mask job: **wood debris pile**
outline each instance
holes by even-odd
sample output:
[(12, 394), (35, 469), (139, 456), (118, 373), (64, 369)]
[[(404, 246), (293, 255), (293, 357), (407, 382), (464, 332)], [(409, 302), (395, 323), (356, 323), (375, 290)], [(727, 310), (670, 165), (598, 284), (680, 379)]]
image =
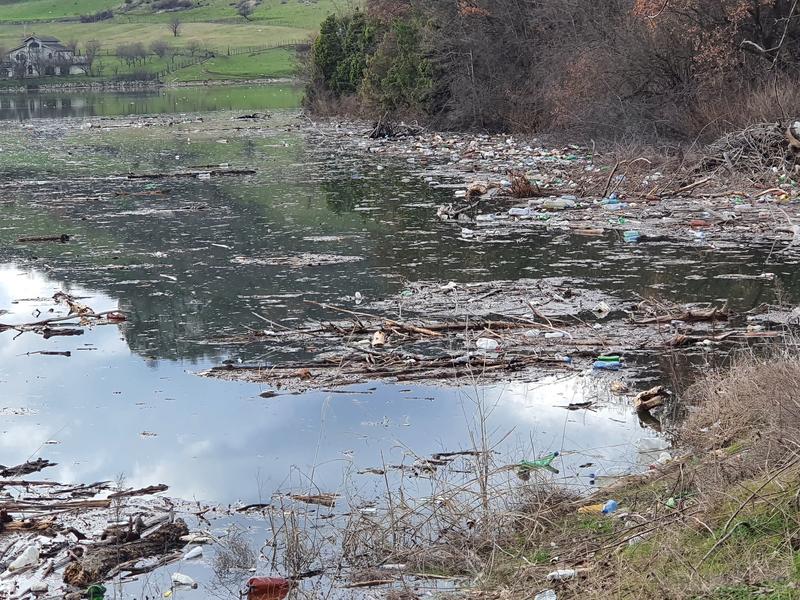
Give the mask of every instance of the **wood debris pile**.
[(175, 516), (175, 504), (166, 498), (152, 496), (167, 490), (165, 484), (138, 489), (123, 489), (109, 481), (80, 485), (70, 485), (48, 480), (21, 479), (17, 478), (55, 465), (40, 459), (0, 470), (0, 562), (0, 598), (22, 598), (32, 594), (46, 594), (47, 598), (77, 599), (86, 597), (86, 589), (118, 577), (132, 578), (181, 559), (190, 534), (186, 521)]
[[(698, 305), (682, 306), (648, 300), (634, 303), (586, 290), (583, 282), (560, 280), (522, 280), (476, 284), (436, 284), (428, 282), (409, 285), (396, 297), (351, 308), (305, 301), (321, 313), (315, 321), (291, 328), (272, 322), (273, 328), (226, 340), (229, 345), (263, 346), (278, 354), (288, 345), (302, 345), (311, 355), (310, 360), (285, 360), (262, 364), (227, 364), (201, 373), (210, 377), (266, 383), (278, 388), (301, 389), (343, 386), (371, 380), (410, 382), (452, 383), (455, 378), (488, 383), (502, 378), (535, 379), (550, 373), (624, 367), (626, 358), (642, 357), (654, 359), (667, 348), (704, 352), (733, 344), (750, 344), (764, 339), (784, 338), (788, 326), (753, 325), (745, 315), (735, 315), (725, 306)], [(610, 356), (621, 356), (620, 364), (599, 365), (595, 362)]]
[(9, 323), (0, 323), (0, 333), (9, 330), (17, 331), (19, 335), (30, 332), (40, 335), (45, 339), (58, 336), (74, 336), (83, 334), (85, 328), (99, 325), (118, 324), (128, 320), (123, 312), (116, 310), (97, 312), (74, 297), (66, 293), (60, 291), (53, 295), (53, 300), (56, 305), (65, 305), (68, 309), (68, 315), (62, 316), (50, 317), (29, 322), (13, 324)]

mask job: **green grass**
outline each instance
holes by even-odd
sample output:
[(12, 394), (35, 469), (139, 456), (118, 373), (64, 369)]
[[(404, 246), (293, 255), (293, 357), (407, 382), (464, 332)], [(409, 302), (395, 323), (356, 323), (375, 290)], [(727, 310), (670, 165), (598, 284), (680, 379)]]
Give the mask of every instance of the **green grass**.
[[(166, 41), (180, 51), (197, 42), (218, 55), (201, 65), (194, 65), (169, 74), (167, 81), (183, 82), (199, 80), (234, 80), (292, 76), (297, 70), (291, 49), (275, 49), (253, 54), (235, 54), (244, 49), (301, 42), (309, 39), (318, 29), (320, 23), (328, 14), (358, 4), (361, 0), (263, 0), (249, 21), (237, 16), (230, 0), (198, 0), (198, 8), (174, 13), (152, 13), (148, 3), (126, 12), (119, 10), (124, 4), (121, 0), (0, 0), (0, 47), (12, 48), (26, 35), (35, 34), (53, 36), (65, 42), (74, 41), (81, 47), (89, 40), (100, 40), (103, 46), (99, 60), (106, 66), (101, 75), (105, 78), (140, 70), (163, 71), (168, 62), (153, 57), (145, 65), (130, 67), (113, 56), (114, 50), (124, 43), (141, 42), (147, 46), (157, 41)], [(115, 19), (94, 23), (79, 23), (73, 17), (110, 8), (116, 11)], [(176, 15), (184, 21), (179, 37), (173, 36), (166, 24)]]
[[(301, 29), (317, 29), (322, 20), (328, 15), (348, 7), (352, 3), (346, 0), (286, 0), (263, 0), (250, 17), (251, 21), (294, 27)], [(199, 7), (190, 10), (180, 11), (179, 16), (185, 21), (237, 20), (246, 23), (244, 19), (237, 14), (230, 0), (204, 0)], [(175, 13), (166, 13), (154, 14), (148, 10), (136, 9), (118, 17), (121, 19), (142, 20), (164, 22), (171, 20)]]
[[(104, 49), (114, 50), (120, 44), (138, 41), (148, 45), (155, 41), (164, 40), (177, 47), (184, 47), (192, 40), (200, 41), (207, 47), (219, 49), (252, 47), (302, 39), (307, 37), (313, 32), (290, 27), (268, 26), (261, 24), (237, 24), (187, 23), (179, 37), (174, 38), (164, 24), (102, 22), (89, 24), (73, 23), (43, 23), (36, 26), (35, 30), (28, 28), (27, 33), (56, 36), (63, 41), (74, 40), (82, 44), (91, 39), (101, 40)], [(10, 47), (22, 39), (23, 29), (20, 25), (0, 25), (0, 44)]]
[(27, 1), (5, 2), (0, 3), (0, 21), (36, 21), (78, 16), (82, 14), (88, 14), (115, 7), (120, 3), (115, 0), (25, 0)]
[(295, 73), (295, 55), (291, 49), (279, 48), (252, 55), (222, 56), (211, 59), (200, 64), (187, 67), (170, 74), (166, 77), (166, 81), (179, 82), (210, 80), (240, 80), (266, 78), (289, 77)]

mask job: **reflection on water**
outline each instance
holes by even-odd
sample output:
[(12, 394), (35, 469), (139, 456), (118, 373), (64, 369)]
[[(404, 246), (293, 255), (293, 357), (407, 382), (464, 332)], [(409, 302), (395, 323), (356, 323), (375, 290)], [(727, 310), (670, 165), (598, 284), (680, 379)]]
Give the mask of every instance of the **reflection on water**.
[(114, 116), (201, 112), (224, 110), (266, 110), (292, 108), (299, 105), (301, 92), (297, 86), (289, 84), (270, 84), (256, 87), (225, 86), (221, 87), (193, 87), (111, 92), (88, 91), (42, 92), (31, 91), (24, 93), (0, 94), (0, 120), (23, 120), (39, 118)]
[[(287, 347), (272, 356), (257, 346), (231, 350), (224, 337), (264, 326), (257, 314), (275, 321), (306, 319), (316, 314), (302, 299), (348, 304), (357, 290), (369, 301), (396, 293), (406, 280), (468, 281), (559, 276), (575, 278), (575, 286), (597, 287), (626, 300), (641, 294), (679, 301), (729, 301), (733, 308), (746, 309), (776, 297), (798, 300), (798, 270), (788, 262), (768, 264), (769, 248), (712, 248), (694, 243), (629, 246), (614, 237), (581, 239), (555, 229), (515, 234), (485, 242), (460, 239), (458, 229), (434, 219), (435, 207), (451, 195), (410, 176), (403, 165), (380, 165), (366, 157), (349, 158), (298, 130), (296, 114), (281, 112), (254, 129), (232, 130), (230, 116), (206, 115), (202, 126), (190, 122), (169, 129), (85, 130), (75, 127), (48, 138), (11, 129), (0, 165), (26, 182), (0, 197), (3, 216), (0, 231), (0, 309), (10, 310), (0, 322), (22, 322), (52, 308), (51, 295), (66, 288), (97, 310), (119, 308), (131, 315), (127, 324), (98, 327), (79, 337), (49, 339), (8, 331), (0, 335), (0, 375), (3, 464), (21, 461), (38, 452), (60, 463), (51, 476), (70, 481), (108, 479), (123, 471), (133, 486), (165, 481), (176, 495), (208, 499), (257, 501), (289, 481), (313, 479), (328, 492), (341, 489), (343, 472), (391, 463), (410, 463), (415, 455), (470, 448), (477, 404), (491, 408), (491, 430), (504, 441), (500, 460), (514, 461), (559, 449), (558, 476), (565, 485), (588, 486), (589, 473), (614, 474), (642, 466), (634, 442), (653, 433), (639, 425), (627, 401), (608, 396), (608, 379), (589, 374), (534, 383), (460, 389), (368, 384), (339, 393), (316, 392), (261, 399), (259, 386), (201, 379), (191, 373), (225, 358), (270, 360), (311, 355), (305, 347)], [(203, 180), (126, 181), (104, 177), (115, 173), (160, 171), (220, 163), (257, 168), (257, 175)], [(304, 252), (357, 258), (325, 266), (292, 267), (269, 259)], [(70, 233), (68, 244), (21, 245), (18, 236)], [(601, 402), (596, 411), (570, 412), (560, 406), (587, 398)], [(384, 483), (366, 474), (355, 484), (379, 494)], [(776, 282), (728, 277), (775, 272)], [(27, 353), (44, 350), (70, 350), (70, 358)]]

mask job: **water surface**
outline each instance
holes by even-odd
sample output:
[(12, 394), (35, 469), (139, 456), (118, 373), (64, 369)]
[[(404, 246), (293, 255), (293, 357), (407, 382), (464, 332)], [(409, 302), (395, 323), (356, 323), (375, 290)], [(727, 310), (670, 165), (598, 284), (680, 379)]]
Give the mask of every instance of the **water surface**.
[[(712, 248), (699, 243), (626, 245), (615, 236), (584, 238), (553, 230), (518, 232), (486, 241), (461, 239), (458, 227), (435, 220), (435, 208), (453, 193), (426, 183), (401, 162), (343, 153), (334, 141), (324, 142), (295, 110), (271, 110), (269, 118), (239, 129), (240, 104), (223, 106), (177, 102), (172, 125), (146, 118), (128, 128), (106, 120), (99, 129), (83, 118), (55, 119), (10, 127), (1, 151), (0, 308), (11, 311), (0, 322), (26, 322), (53, 307), (49, 297), (58, 290), (69, 291), (97, 310), (120, 308), (130, 315), (127, 323), (96, 328), (79, 337), (49, 339), (8, 331), (0, 335), (1, 463), (11, 464), (39, 454), (60, 464), (48, 474), (65, 482), (110, 479), (123, 472), (132, 486), (166, 482), (177, 496), (224, 502), (257, 502), (278, 490), (313, 482), (331, 492), (350, 486), (380, 495), (384, 481), (369, 475), (350, 477), (362, 468), (411, 462), (432, 452), (471, 449), (481, 410), (487, 412), (492, 437), (504, 440), (498, 460), (512, 462), (558, 449), (559, 482), (585, 490), (592, 474), (616, 474), (647, 467), (636, 443), (656, 434), (639, 423), (628, 402), (608, 392), (609, 378), (588, 373), (536, 382), (450, 388), (369, 383), (339, 392), (318, 391), (261, 398), (262, 386), (206, 380), (193, 373), (222, 361), (291, 359), (314, 354), (302, 346), (270, 351), (258, 346), (230, 347), (224, 338), (265, 326), (260, 316), (289, 324), (318, 315), (303, 299), (349, 305), (356, 290), (369, 300), (397, 294), (406, 281), (430, 280), (463, 282), (560, 276), (624, 299), (653, 295), (674, 301), (726, 302), (742, 310), (780, 298), (797, 300), (800, 287), (796, 265), (785, 257), (768, 259), (770, 248)], [(112, 175), (165, 172), (218, 163), (257, 169), (254, 176), (127, 181)], [(270, 264), (276, 256), (310, 253), (352, 257), (336, 265), (299, 267)], [(124, 104), (117, 95), (97, 95), (93, 114), (123, 114)], [(18, 244), (19, 235), (71, 234), (68, 244)], [(589, 398), (601, 403), (596, 411), (569, 412), (560, 406)], [(71, 351), (71, 357), (28, 354), (41, 350)], [(151, 103), (167, 100), (143, 98), (143, 110), (159, 112)], [(775, 272), (775, 281), (740, 278)], [(649, 365), (655, 371), (671, 367), (666, 358)]]

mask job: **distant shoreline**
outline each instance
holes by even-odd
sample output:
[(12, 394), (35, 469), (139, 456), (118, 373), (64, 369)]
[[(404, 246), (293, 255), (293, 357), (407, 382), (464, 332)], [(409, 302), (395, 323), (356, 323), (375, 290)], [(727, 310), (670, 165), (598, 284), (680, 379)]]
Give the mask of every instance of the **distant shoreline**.
[(241, 80), (203, 80), (183, 82), (126, 81), (102, 81), (48, 84), (32, 86), (23, 85), (15, 86), (0, 86), (0, 94), (40, 93), (57, 92), (92, 91), (120, 91), (153, 90), (169, 88), (204, 87), (225, 87), (284, 84), (289, 85), (302, 85), (302, 80), (298, 78), (286, 77), (282, 78), (264, 78)]

